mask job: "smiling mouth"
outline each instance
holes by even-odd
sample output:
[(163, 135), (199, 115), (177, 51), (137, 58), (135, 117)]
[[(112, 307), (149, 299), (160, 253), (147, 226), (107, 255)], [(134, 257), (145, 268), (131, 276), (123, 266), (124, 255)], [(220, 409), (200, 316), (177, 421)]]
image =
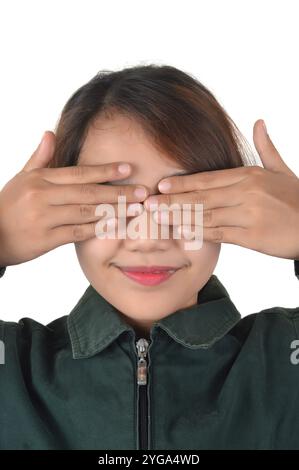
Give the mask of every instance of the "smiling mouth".
[(140, 284), (148, 286), (158, 285), (170, 278), (176, 272), (181, 269), (181, 267), (163, 266), (116, 266), (125, 276), (134, 281)]

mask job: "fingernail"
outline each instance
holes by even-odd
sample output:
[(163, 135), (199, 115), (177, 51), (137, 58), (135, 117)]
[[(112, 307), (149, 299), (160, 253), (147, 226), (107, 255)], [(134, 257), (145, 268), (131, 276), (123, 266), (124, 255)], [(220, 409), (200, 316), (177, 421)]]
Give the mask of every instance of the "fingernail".
[(146, 196), (146, 191), (145, 189), (140, 187), (140, 188), (135, 189), (134, 193), (136, 197), (141, 198), (145, 198)]
[(118, 170), (121, 174), (125, 174), (129, 172), (130, 168), (130, 165), (126, 163), (125, 163), (118, 165)]
[(166, 181), (163, 181), (158, 184), (158, 187), (160, 191), (165, 191), (169, 190), (171, 186), (170, 182)]
[(140, 215), (143, 211), (144, 209), (143, 204), (137, 203), (131, 203), (133, 204), (129, 204), (127, 208), (127, 215), (129, 216), (133, 216)]
[(263, 122), (263, 126), (265, 134), (269, 135), (268, 134), (267, 129), (264, 119)]

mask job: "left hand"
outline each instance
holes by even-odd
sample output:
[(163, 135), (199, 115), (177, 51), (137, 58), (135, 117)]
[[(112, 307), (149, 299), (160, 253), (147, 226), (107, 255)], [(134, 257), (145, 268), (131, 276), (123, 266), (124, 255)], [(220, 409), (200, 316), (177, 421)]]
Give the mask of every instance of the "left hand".
[[(299, 179), (286, 165), (263, 126), (263, 120), (259, 120), (254, 123), (253, 136), (254, 144), (264, 166), (248, 166), (222, 170), (216, 170), (185, 175), (168, 177), (160, 181), (158, 188), (162, 194), (148, 197), (143, 203), (150, 211), (149, 202), (164, 203), (169, 206), (174, 203), (203, 203), (203, 240), (218, 243), (229, 243), (241, 246), (273, 256), (289, 259), (299, 259)], [(163, 190), (159, 185), (163, 180), (172, 184), (169, 190)], [(195, 217), (193, 212), (191, 220), (194, 228)], [(173, 223), (170, 209), (169, 218), (169, 224)], [(157, 223), (162, 223), (158, 218)]]

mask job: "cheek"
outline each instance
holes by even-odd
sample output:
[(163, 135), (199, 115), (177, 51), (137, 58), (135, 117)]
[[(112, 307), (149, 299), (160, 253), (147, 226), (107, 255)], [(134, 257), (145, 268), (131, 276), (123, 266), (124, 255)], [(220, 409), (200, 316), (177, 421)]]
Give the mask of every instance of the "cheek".
[(97, 238), (93, 238), (82, 242), (75, 243), (75, 249), (77, 254), (78, 260), (84, 272), (88, 267), (90, 267), (103, 264), (111, 258), (118, 249), (119, 241), (114, 239), (101, 240)]
[(193, 251), (191, 250), (184, 250), (188, 258), (192, 264), (197, 270), (210, 272), (213, 271), (218, 260), (221, 248), (221, 243), (215, 243), (203, 241), (202, 248)]

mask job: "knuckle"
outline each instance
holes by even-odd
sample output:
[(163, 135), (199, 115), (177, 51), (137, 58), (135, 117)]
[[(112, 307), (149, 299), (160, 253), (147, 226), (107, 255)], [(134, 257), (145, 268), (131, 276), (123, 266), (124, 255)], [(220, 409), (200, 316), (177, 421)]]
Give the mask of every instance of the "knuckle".
[(250, 202), (252, 205), (254, 204), (258, 205), (259, 201), (260, 195), (265, 191), (266, 187), (263, 181), (261, 180), (258, 181), (255, 177), (254, 180), (252, 180), (250, 185), (248, 186), (247, 193), (250, 198)]
[(259, 206), (255, 205), (252, 205), (249, 210), (249, 219), (252, 221), (257, 225), (258, 225), (263, 222), (264, 216), (263, 218), (262, 212)]
[(263, 180), (253, 174), (248, 176), (248, 178), (244, 179), (240, 184), (242, 191), (246, 197), (250, 198), (251, 202), (255, 196), (260, 192), (260, 188), (264, 185)]
[(245, 208), (245, 213), (244, 213), (247, 223), (249, 223), (251, 225), (255, 224), (256, 218), (256, 211), (254, 207), (252, 206)]
[(203, 192), (196, 191), (193, 195), (192, 193), (192, 197), (191, 197), (193, 205), (194, 204), (200, 204), (204, 206), (207, 204), (207, 199), (206, 194), (205, 196)]
[(118, 168), (119, 164), (118, 162), (114, 162), (106, 165), (103, 165), (103, 170), (104, 176), (113, 176), (114, 174), (118, 174)]
[(85, 173), (85, 168), (81, 165), (75, 165), (70, 167), (71, 176), (77, 179), (80, 179), (84, 177)]
[(85, 236), (84, 230), (82, 226), (79, 224), (77, 224), (72, 227), (72, 235), (74, 240), (76, 241), (80, 241), (84, 240)]
[(108, 180), (114, 176), (118, 174), (118, 165), (117, 161), (112, 163), (100, 165), (100, 173), (101, 179), (105, 180), (104, 181)]
[(255, 184), (254, 193), (259, 199), (261, 195), (267, 192), (267, 185), (266, 180), (265, 182), (262, 178), (258, 180), (256, 186)]
[(249, 175), (250, 179), (251, 177), (251, 180), (256, 181), (263, 175), (263, 170), (260, 166), (254, 165), (256, 166), (248, 167)]
[(30, 202), (38, 200), (40, 198), (41, 190), (39, 186), (39, 185), (31, 183), (26, 189), (25, 192), (25, 199)]
[(84, 204), (80, 204), (79, 207), (79, 213), (81, 218), (85, 219), (91, 216), (92, 214), (92, 207), (90, 205)]
[[(171, 179), (170, 181), (172, 185), (172, 192), (181, 192), (183, 193), (188, 192), (186, 179), (182, 177), (181, 178), (180, 180), (174, 180), (173, 184)], [(176, 177), (174, 178), (178, 178), (180, 177)], [(176, 191), (177, 190), (179, 191)]]
[(120, 185), (120, 186), (117, 187), (117, 195), (118, 197), (122, 196), (126, 196), (128, 191), (127, 190), (125, 187)]
[(80, 191), (83, 196), (90, 196), (94, 198), (95, 196), (95, 188), (90, 184), (81, 184), (79, 187)]
[(212, 240), (221, 242), (223, 240), (224, 234), (222, 230), (217, 229), (212, 231), (212, 235), (211, 236)]
[(111, 172), (111, 167), (110, 169), (108, 164), (108, 166), (105, 164), (101, 164), (99, 168), (99, 172), (102, 178), (105, 180), (105, 179)]
[(42, 178), (45, 174), (45, 168), (35, 168), (33, 169), (32, 169), (30, 173), (31, 173), (31, 176), (39, 178)]
[(114, 174), (116, 170), (115, 165), (102, 165), (101, 168), (101, 175), (104, 180), (106, 180), (110, 175)]
[(205, 210), (207, 211), (203, 211), (203, 217), (205, 222), (208, 223), (212, 224), (212, 211), (210, 210)]
[(195, 191), (191, 193), (191, 197), (192, 203), (198, 203), (200, 199), (201, 202), (203, 198), (203, 193), (202, 193), (198, 191)]

